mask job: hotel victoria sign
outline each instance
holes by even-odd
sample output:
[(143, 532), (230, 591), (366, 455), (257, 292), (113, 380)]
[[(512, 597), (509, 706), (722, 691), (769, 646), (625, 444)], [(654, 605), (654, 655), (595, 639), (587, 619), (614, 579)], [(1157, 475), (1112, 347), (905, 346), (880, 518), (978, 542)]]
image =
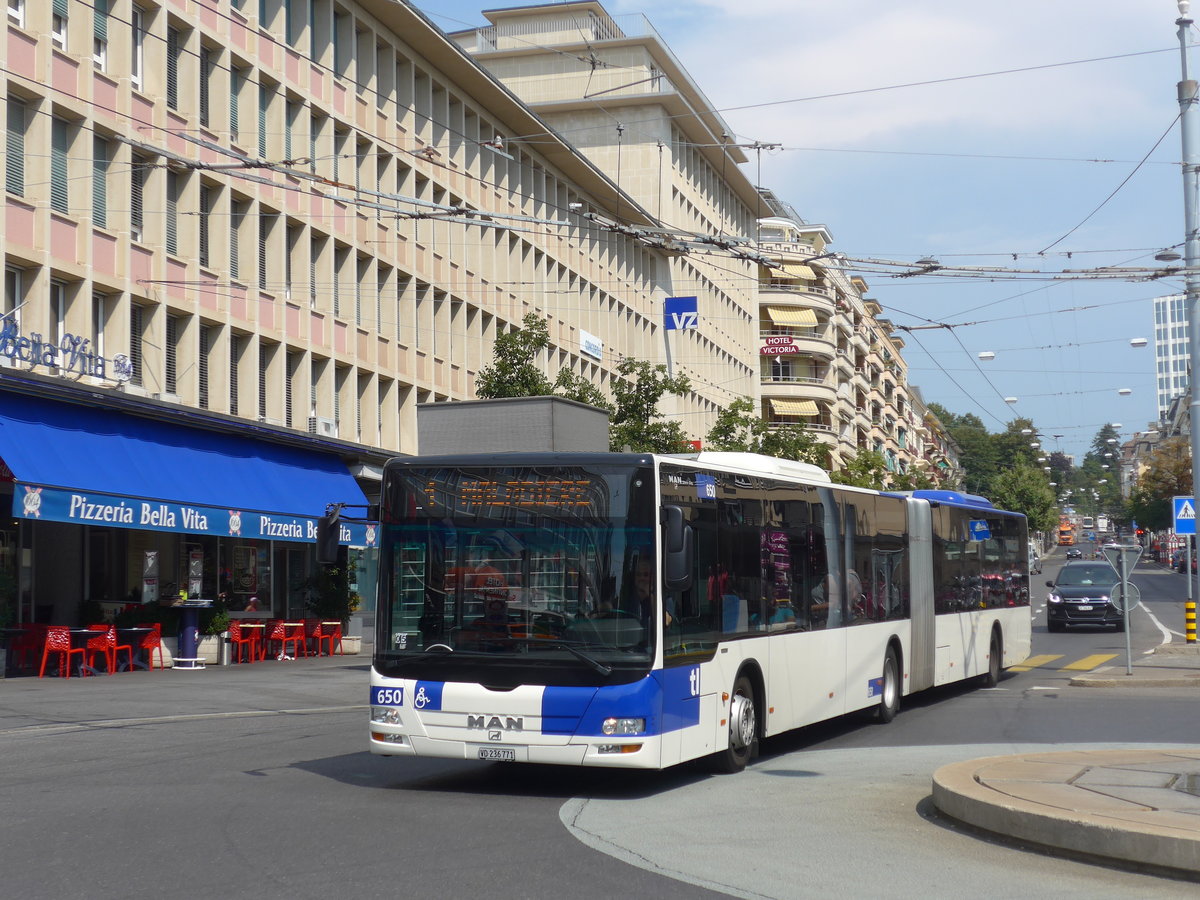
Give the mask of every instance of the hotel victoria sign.
[(760, 355), (791, 355), (800, 353), (800, 348), (795, 343), (792, 335), (771, 335), (763, 337), (760, 347)]

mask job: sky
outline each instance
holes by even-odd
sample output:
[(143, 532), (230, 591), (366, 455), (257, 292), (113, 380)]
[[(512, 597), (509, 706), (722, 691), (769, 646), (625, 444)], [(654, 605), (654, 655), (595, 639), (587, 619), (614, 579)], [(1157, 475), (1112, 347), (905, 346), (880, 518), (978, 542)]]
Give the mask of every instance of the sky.
[[(1050, 279), (1012, 274), (1109, 267), (1162, 268), (1154, 254), (1171, 246), (1182, 254), (1184, 211), (1177, 85), (1181, 71), (1176, 0), (1009, 0), (1002, 4), (909, 0), (891, 5), (844, 0), (604, 0), (609, 14), (643, 13), (743, 143), (779, 144), (779, 150), (752, 152), (745, 174), (791, 204), (805, 221), (829, 228), (835, 250), (853, 259), (936, 260), (943, 266), (1002, 269), (991, 275), (896, 276), (897, 269), (866, 274), (869, 294), (902, 331), (910, 383), (955, 414), (974, 413), (994, 432), (1017, 416), (1032, 418), (1047, 448), (1083, 456), (1100, 426), (1113, 422), (1126, 437), (1156, 419), (1153, 297), (1183, 292), (1183, 280)], [(480, 10), (517, 4), (471, 0), (415, 0), (415, 5), (446, 31), (488, 24)], [(1189, 55), (1190, 75), (1200, 75), (1199, 52)], [(1130, 346), (1134, 337), (1149, 340), (1143, 349)], [(1200, 40), (1194, 25), (1188, 43)]]

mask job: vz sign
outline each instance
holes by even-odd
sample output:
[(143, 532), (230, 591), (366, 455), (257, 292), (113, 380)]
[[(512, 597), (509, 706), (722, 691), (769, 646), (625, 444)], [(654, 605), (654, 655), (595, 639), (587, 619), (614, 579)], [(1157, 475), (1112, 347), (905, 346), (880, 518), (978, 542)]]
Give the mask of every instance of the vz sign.
[(697, 297), (669, 297), (664, 300), (664, 329), (669, 330), (678, 330), (698, 327), (698, 303)]

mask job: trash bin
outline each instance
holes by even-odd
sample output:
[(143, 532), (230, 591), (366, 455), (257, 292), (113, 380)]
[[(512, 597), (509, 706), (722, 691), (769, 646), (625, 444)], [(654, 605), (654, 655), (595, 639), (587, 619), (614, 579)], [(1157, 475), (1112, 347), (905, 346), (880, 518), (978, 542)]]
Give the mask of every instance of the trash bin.
[(219, 665), (223, 666), (227, 666), (231, 665), (231, 645), (228, 632), (222, 632), (220, 636), (219, 645)]

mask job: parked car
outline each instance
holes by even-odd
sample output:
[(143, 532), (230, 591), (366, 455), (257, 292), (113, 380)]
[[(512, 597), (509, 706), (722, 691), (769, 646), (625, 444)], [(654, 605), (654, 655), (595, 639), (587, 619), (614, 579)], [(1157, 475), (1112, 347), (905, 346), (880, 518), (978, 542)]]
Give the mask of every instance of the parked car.
[(1115, 626), (1117, 631), (1124, 631), (1124, 617), (1122, 611), (1112, 601), (1112, 593), (1120, 579), (1116, 570), (1105, 561), (1074, 561), (1064, 564), (1055, 580), (1045, 582), (1050, 589), (1047, 607), (1047, 625), (1049, 632), (1062, 631), (1068, 625), (1090, 624), (1089, 625)]
[(1078, 559), (1083, 559), (1083, 553), (1081, 549), (1074, 546), (1066, 548), (1066, 556), (1067, 560)]

